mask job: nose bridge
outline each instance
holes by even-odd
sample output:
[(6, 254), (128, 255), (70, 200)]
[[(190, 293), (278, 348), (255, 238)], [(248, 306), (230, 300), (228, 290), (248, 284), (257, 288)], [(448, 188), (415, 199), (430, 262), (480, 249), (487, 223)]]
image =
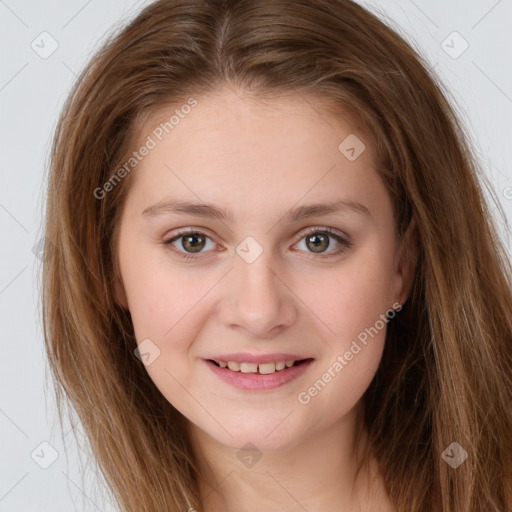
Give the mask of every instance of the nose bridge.
[(278, 271), (276, 271), (276, 263), (270, 250), (263, 250), (263, 246), (256, 245), (254, 240), (246, 240), (237, 246), (237, 253), (229, 287), (229, 297), (225, 302), (222, 309), (222, 320), (228, 326), (237, 326), (246, 330), (255, 337), (265, 337), (270, 331), (274, 332), (277, 327), (283, 327), (291, 324), (295, 317), (295, 308), (291, 294), (284, 285)]
[(273, 257), (269, 253), (263, 254), (250, 263), (242, 258), (238, 258), (235, 267), (235, 271), (238, 275), (239, 281), (241, 285), (240, 293), (248, 292), (246, 296), (255, 298), (266, 296), (266, 300), (275, 300), (279, 292), (277, 288), (279, 281), (277, 272), (273, 269), (276, 267), (275, 262), (272, 262)]

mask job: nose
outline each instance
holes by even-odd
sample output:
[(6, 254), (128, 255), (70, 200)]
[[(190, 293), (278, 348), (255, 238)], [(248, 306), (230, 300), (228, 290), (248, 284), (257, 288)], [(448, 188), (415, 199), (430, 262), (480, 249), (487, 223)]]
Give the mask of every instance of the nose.
[(219, 316), (223, 325), (229, 328), (244, 331), (245, 335), (255, 338), (267, 339), (273, 337), (278, 333), (293, 324), (297, 316), (296, 302), (293, 292), (286, 286), (284, 276), (271, 268), (270, 258), (264, 257), (265, 252), (255, 261), (249, 264), (239, 257), (235, 264), (235, 268), (230, 272), (226, 284), (226, 292), (220, 305)]

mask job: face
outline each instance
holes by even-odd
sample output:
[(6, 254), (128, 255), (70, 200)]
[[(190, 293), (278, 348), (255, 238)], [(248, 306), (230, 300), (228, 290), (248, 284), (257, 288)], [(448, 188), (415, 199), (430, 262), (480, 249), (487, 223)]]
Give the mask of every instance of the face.
[(396, 242), (391, 200), (376, 170), (371, 141), (348, 116), (327, 115), (318, 102), (298, 96), (264, 103), (229, 90), (215, 96), (197, 98), (197, 104), (168, 134), (153, 130), (173, 114), (174, 108), (152, 117), (141, 143), (149, 137), (156, 143), (136, 167), (121, 215), (117, 248), (122, 282), (116, 288), (117, 301), (129, 310), (148, 374), (163, 395), (198, 429), (221, 443), (239, 449), (249, 441), (263, 451), (288, 448), (324, 429), (334, 427), (357, 405), (376, 372), (383, 349), (387, 323), (385, 314), (406, 300), (412, 278)]

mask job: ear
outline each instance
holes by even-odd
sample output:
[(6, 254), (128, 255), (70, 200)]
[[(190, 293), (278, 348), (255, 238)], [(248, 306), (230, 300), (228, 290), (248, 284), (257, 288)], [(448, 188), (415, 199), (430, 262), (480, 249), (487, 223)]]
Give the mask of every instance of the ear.
[[(413, 216), (403, 236), (395, 257), (395, 271), (392, 300), (396, 303), (403, 305), (408, 299), (414, 281), (416, 265), (418, 256), (418, 237), (415, 217)], [(396, 309), (395, 305), (392, 309)]]
[(116, 303), (124, 309), (128, 310), (128, 303), (126, 293), (121, 278), (118, 276), (116, 276), (114, 282), (114, 298)]

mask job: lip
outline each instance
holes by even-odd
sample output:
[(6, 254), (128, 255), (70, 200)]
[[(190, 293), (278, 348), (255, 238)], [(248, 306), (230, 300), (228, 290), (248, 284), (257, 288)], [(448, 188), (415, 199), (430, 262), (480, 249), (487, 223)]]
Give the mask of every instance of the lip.
[[(252, 373), (245, 373), (232, 371), (226, 368), (219, 367), (209, 360), (204, 360), (207, 367), (223, 381), (239, 389), (250, 391), (258, 391), (273, 390), (283, 386), (301, 376), (311, 365), (315, 360), (312, 358), (303, 358), (301, 359), (309, 359), (298, 365), (270, 374), (264, 375)], [(243, 359), (239, 361), (236, 359), (229, 359), (229, 361), (244, 362), (264, 362), (261, 358), (254, 361)], [(271, 359), (265, 362), (270, 362), (277, 359)], [(290, 356), (288, 360), (295, 359)]]
[(234, 353), (233, 353), (231, 354), (219, 355), (205, 358), (206, 360), (210, 359), (218, 361), (223, 361), (227, 362), (229, 361), (241, 363), (268, 363), (272, 362), (293, 360), (297, 361), (307, 359), (313, 359), (311, 356), (303, 355), (281, 353), (265, 354)]

